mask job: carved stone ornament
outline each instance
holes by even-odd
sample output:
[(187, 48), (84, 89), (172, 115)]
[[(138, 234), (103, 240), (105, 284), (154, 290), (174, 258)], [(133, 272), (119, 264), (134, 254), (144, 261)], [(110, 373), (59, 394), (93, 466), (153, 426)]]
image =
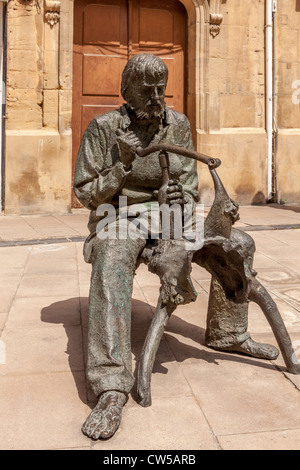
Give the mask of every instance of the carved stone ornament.
[(219, 34), (220, 30), (220, 26), (222, 22), (223, 18), (223, 16), (220, 12), (220, 8), (221, 0), (211, 0), (210, 3), (210, 16), (209, 20), (210, 26), (210, 34), (214, 37), (215, 37)]
[(60, 17), (60, 1), (58, 0), (45, 0), (45, 18), (48, 24), (52, 27), (59, 21)]

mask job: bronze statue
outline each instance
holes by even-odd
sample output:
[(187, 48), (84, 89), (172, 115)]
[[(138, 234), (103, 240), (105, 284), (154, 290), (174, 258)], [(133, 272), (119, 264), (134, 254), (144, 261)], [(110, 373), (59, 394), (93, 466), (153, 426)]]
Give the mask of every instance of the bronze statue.
[[(229, 198), (215, 170), (219, 162), (194, 152), (189, 121), (182, 114), (165, 106), (165, 93), (168, 75), (167, 67), (161, 59), (151, 54), (139, 54), (129, 60), (122, 75), (121, 93), (126, 103), (119, 109), (97, 117), (91, 121), (82, 139), (75, 168), (74, 191), (81, 203), (91, 211), (88, 225), (90, 232), (84, 246), (84, 257), (86, 262), (92, 263), (89, 309), (87, 376), (93, 390), (99, 401), (82, 427), (83, 433), (94, 439), (111, 437), (119, 427), (123, 407), (134, 384), (131, 362), (130, 324), (133, 277), (138, 263), (146, 262), (150, 270), (160, 275), (161, 285), (157, 309), (143, 348), (138, 374), (138, 390), (140, 405), (147, 406), (151, 405), (150, 382), (155, 354), (168, 319), (177, 305), (194, 301), (197, 295), (190, 279), (192, 261), (202, 265), (213, 275), (206, 333), (207, 344), (213, 348), (240, 352), (267, 359), (275, 359), (280, 352), (275, 347), (254, 342), (247, 331), (248, 300), (258, 301), (273, 323), (274, 305), (257, 291), (261, 288), (255, 279), (252, 263), (255, 246), (250, 236), (231, 227), (237, 217), (237, 207)], [(119, 198), (126, 198), (127, 208), (141, 203), (146, 208), (152, 204), (183, 208), (187, 205), (193, 207), (198, 200), (198, 181), (195, 158), (208, 164), (215, 184), (216, 199), (205, 222), (203, 246), (199, 249), (183, 249), (184, 240), (144, 237), (125, 237), (120, 234), (131, 225), (131, 217), (123, 218)], [(115, 208), (114, 238), (100, 235), (99, 228), (105, 217), (105, 208)], [(283, 334), (286, 341), (282, 347), (289, 357), (291, 347), (286, 330)], [(293, 373), (299, 373), (296, 365)], [(262, 306), (262, 297), (266, 305)]]

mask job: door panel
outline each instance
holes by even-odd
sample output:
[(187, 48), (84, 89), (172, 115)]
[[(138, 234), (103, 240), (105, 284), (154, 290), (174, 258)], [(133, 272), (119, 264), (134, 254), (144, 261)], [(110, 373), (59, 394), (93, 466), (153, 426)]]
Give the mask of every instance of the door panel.
[(165, 1), (159, 0), (134, 0), (133, 4), (132, 19), (132, 55), (142, 52), (147, 52), (155, 54), (161, 57), (167, 65), (169, 72), (169, 78), (166, 93), (166, 102), (168, 106), (181, 112), (185, 112), (185, 78), (186, 26), (186, 11), (184, 7), (180, 2), (172, 0)]
[[(153, 53), (161, 57), (165, 62), (169, 71), (169, 78), (166, 93), (166, 102), (168, 106), (184, 113), (185, 95), (185, 58), (186, 12), (180, 1), (170, 0), (98, 0), (93, 3), (89, 0), (75, 0), (74, 5), (74, 38), (73, 61), (73, 102), (72, 125), (73, 142), (72, 175), (74, 171), (78, 150), (82, 136), (89, 122), (96, 116), (118, 108), (124, 102), (120, 92), (122, 72), (128, 59), (133, 55), (143, 52)], [(72, 207), (80, 207), (79, 203), (72, 191)]]
[(137, 4), (135, 8), (139, 8), (139, 46), (141, 47), (145, 46), (166, 47), (172, 47), (174, 43), (174, 19), (172, 14), (170, 11), (156, 8), (140, 8)]
[[(174, 82), (174, 75), (175, 61), (174, 57), (162, 57), (162, 58), (166, 65), (168, 69), (168, 79), (166, 91), (165, 96), (170, 99), (174, 97), (174, 87), (175, 89)], [(180, 105), (178, 104), (177, 110), (179, 110)], [(166, 103), (169, 105), (170, 107), (170, 103)]]
[[(106, 96), (119, 97), (120, 91), (120, 56), (109, 56), (97, 54), (83, 54), (83, 70), (82, 93), (83, 95)], [(106, 77), (110, 77), (109, 81)]]
[(120, 46), (122, 18), (121, 19), (122, 11), (121, 5), (90, 4), (85, 7), (83, 18), (83, 44), (110, 44), (114, 46)]

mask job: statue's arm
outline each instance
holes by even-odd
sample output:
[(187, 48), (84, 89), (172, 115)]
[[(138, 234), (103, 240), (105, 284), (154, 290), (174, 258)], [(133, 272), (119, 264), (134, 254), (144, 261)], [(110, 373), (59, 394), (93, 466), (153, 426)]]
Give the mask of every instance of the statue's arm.
[(73, 185), (76, 196), (83, 205), (91, 210), (95, 210), (100, 204), (109, 203), (113, 197), (123, 185), (127, 175), (131, 172), (126, 170), (122, 162), (118, 161), (111, 167), (105, 169), (104, 158), (109, 150), (111, 130), (108, 124), (104, 124), (99, 128), (97, 121), (93, 119), (84, 133), (81, 143), (78, 154), (75, 168), (74, 181)]

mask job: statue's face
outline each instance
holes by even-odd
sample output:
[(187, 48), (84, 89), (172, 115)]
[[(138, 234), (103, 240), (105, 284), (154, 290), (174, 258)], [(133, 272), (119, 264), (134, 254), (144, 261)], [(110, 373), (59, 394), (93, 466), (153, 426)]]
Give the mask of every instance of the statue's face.
[(138, 118), (144, 119), (155, 118), (162, 115), (165, 107), (165, 99), (166, 79), (156, 79), (152, 76), (146, 73), (144, 77), (139, 79), (133, 80), (126, 92), (126, 97), (128, 105), (134, 110)]

